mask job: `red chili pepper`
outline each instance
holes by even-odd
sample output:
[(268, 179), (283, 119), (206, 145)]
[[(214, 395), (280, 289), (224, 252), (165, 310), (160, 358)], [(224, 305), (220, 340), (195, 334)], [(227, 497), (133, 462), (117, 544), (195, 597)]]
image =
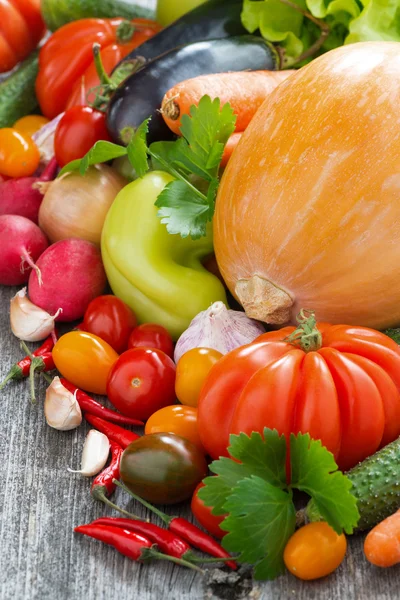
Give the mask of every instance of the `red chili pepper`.
[(110, 496), (116, 489), (116, 485), (113, 483), (113, 479), (119, 479), (120, 467), (120, 462), (123, 451), (122, 447), (114, 441), (110, 440), (111, 461), (108, 467), (105, 468), (101, 473), (97, 475), (93, 481), (91, 489), (92, 496), (97, 499), (102, 499), (103, 496), (106, 497)]
[(153, 558), (167, 560), (196, 570), (201, 571), (198, 567), (184, 560), (158, 552), (154, 549), (151, 541), (146, 537), (129, 530), (107, 525), (93, 523), (86, 525), (78, 526), (73, 530), (106, 543), (112, 546), (122, 554), (136, 561), (141, 561), (148, 560)]
[[(209, 535), (204, 532), (199, 528), (185, 519), (180, 517), (170, 516), (164, 513), (152, 505), (135, 494), (120, 482), (114, 481), (115, 484), (123, 489), (135, 499), (145, 506), (155, 514), (159, 516), (171, 532), (182, 538), (196, 548), (215, 557), (223, 559), (231, 558), (230, 554), (226, 552), (220, 544)], [(237, 569), (237, 565), (233, 560), (224, 563), (233, 569)]]
[(109, 525), (129, 530), (145, 536), (159, 547), (161, 551), (169, 555), (178, 558), (186, 558), (185, 554), (190, 561), (191, 548), (186, 542), (179, 537), (157, 525), (137, 520), (134, 521), (126, 518), (120, 518), (104, 517), (95, 520), (92, 524), (98, 524)]
[(142, 426), (144, 425), (143, 421), (138, 420), (125, 416), (105, 407), (78, 388), (73, 384), (64, 378), (60, 378), (62, 385), (67, 389), (74, 394), (76, 393), (76, 398), (82, 411), (101, 417), (108, 421), (119, 423), (125, 425)]
[(116, 424), (110, 422), (92, 414), (86, 412), (84, 415), (86, 420), (95, 428), (103, 433), (111, 440), (115, 441), (124, 449), (134, 441), (140, 437), (140, 436), (135, 433), (125, 429)]
[[(30, 356), (27, 356), (22, 359), (11, 368), (6, 377), (0, 385), (0, 390), (11, 380), (18, 380), (29, 377), (32, 360)], [(54, 363), (46, 355), (51, 354), (51, 351), (54, 346), (54, 340), (52, 335), (50, 335), (37, 350), (31, 353), (35, 358), (46, 356), (46, 360), (44, 360), (41, 369), (40, 361), (38, 361), (35, 370), (39, 371), (42, 370), (48, 371), (55, 368)]]

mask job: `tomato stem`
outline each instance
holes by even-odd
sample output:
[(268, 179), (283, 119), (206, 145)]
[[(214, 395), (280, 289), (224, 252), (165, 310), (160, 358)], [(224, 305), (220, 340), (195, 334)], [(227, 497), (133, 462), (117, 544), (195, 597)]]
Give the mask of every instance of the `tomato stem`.
[(317, 351), (322, 345), (322, 335), (316, 325), (315, 312), (302, 309), (297, 317), (298, 327), (288, 336), (284, 340), (282, 340), (301, 348), (305, 352)]

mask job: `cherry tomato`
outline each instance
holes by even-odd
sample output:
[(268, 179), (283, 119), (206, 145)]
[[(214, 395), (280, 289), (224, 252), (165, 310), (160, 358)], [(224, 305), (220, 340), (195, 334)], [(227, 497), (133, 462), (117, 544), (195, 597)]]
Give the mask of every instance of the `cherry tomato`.
[(14, 123), (13, 128), (19, 132), (28, 136), (31, 136), (49, 122), (49, 119), (41, 115), (28, 115), (21, 118)]
[(131, 332), (137, 324), (136, 318), (132, 310), (120, 299), (112, 295), (104, 295), (98, 297), (91, 301), (85, 313), (82, 325), (84, 330), (98, 336), (112, 346), (119, 355), (128, 348), (128, 340)]
[(158, 433), (143, 436), (129, 445), (122, 454), (120, 466), (120, 473), (123, 483), (132, 491), (149, 502), (161, 504), (172, 504), (189, 499), (198, 483), (207, 475), (207, 464), (203, 453), (191, 442), (177, 435), (170, 433)]
[(107, 379), (113, 365), (118, 360), (118, 355), (112, 347), (97, 336), (86, 332), (76, 330), (63, 335), (57, 342), (54, 347), (52, 352), (55, 365), (59, 372), (72, 383), (81, 389), (97, 394), (106, 395)]
[(297, 530), (288, 541), (284, 551), (284, 561), (286, 566), (291, 573), (300, 579), (307, 580), (317, 579), (325, 576), (331, 573), (340, 565), (344, 558), (347, 546), (346, 538), (344, 534), (339, 535), (325, 522), (313, 522)]
[(173, 360), (160, 350), (145, 348), (133, 348), (123, 353), (112, 368), (107, 384), (107, 394), (111, 402), (122, 414), (145, 421), (156, 411), (175, 402), (175, 394), (174, 389), (176, 368)]
[(40, 153), (37, 147), (30, 137), (23, 134), (11, 128), (2, 128), (0, 131), (0, 174), (15, 178), (19, 177), (30, 176), (36, 171), (40, 161)]
[(55, 154), (58, 164), (62, 167), (73, 160), (82, 158), (98, 140), (104, 140), (111, 141), (111, 139), (107, 131), (105, 114), (90, 107), (86, 106), (76, 106), (67, 110), (59, 122), (56, 129), (54, 142)]
[(173, 433), (191, 441), (203, 452), (203, 447), (200, 440), (197, 423), (197, 409), (192, 407), (179, 405), (167, 406), (153, 413), (148, 420), (145, 427), (145, 434), (159, 433), (166, 432)]
[(191, 509), (194, 516), (204, 529), (214, 536), (221, 540), (228, 532), (222, 530), (219, 526), (225, 517), (223, 516), (217, 516), (212, 514), (212, 508), (205, 505), (203, 501), (198, 496), (198, 492), (204, 485), (201, 481), (196, 488), (193, 494), (191, 504)]
[(174, 349), (172, 338), (167, 330), (160, 325), (150, 323), (146, 323), (135, 328), (129, 339), (128, 346), (129, 348), (142, 347), (146, 347), (159, 349), (172, 358)]
[(185, 353), (178, 361), (176, 375), (176, 384), (175, 389), (177, 397), (182, 404), (196, 407), (198, 403), (201, 388), (208, 374), (212, 367), (223, 355), (216, 350), (207, 348), (195, 348)]

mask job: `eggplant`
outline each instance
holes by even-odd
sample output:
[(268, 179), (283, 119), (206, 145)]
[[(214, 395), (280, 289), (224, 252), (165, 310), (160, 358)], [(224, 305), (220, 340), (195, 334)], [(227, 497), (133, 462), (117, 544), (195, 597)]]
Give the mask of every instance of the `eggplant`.
[(258, 70), (276, 70), (278, 63), (278, 56), (273, 46), (260, 37), (247, 35), (199, 42), (177, 48), (166, 53), (145, 65), (142, 69), (128, 77), (117, 89), (110, 102), (107, 115), (107, 126), (113, 141), (126, 143), (126, 137), (121, 132), (126, 128), (136, 129), (150, 115), (148, 142), (174, 139), (174, 135), (166, 125), (159, 111), (163, 97), (170, 88), (187, 79), (201, 75), (231, 71)]
[(124, 58), (122, 62), (140, 57), (147, 61), (155, 58), (176, 47), (200, 41), (230, 37), (247, 33), (241, 22), (241, 15), (243, 0), (210, 0), (187, 13), (153, 37), (141, 45)]

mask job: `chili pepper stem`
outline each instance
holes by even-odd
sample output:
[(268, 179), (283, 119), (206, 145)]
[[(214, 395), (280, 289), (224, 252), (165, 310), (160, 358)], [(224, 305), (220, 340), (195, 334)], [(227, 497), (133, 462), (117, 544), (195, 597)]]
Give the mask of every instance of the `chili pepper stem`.
[(204, 558), (196, 555), (192, 553), (188, 553), (184, 555), (191, 561), (189, 562), (197, 563), (195, 562), (202, 563), (214, 563), (231, 562), (233, 559), (233, 557), (224, 557), (208, 558)]
[(31, 359), (31, 363), (29, 372), (30, 388), (31, 400), (34, 405), (36, 403), (35, 384), (34, 379), (35, 371), (40, 367), (42, 367), (43, 363), (42, 359), (33, 355), (27, 346), (24, 341), (20, 340), (20, 344), (22, 348)]
[(113, 483), (128, 493), (132, 497), (159, 517), (165, 524), (169, 525), (173, 519), (173, 517), (170, 517), (146, 501), (135, 494), (121, 482), (113, 478)]
[(50, 376), (43, 371), (41, 371), (41, 374), (46, 381), (50, 384), (52, 383), (52, 379), (51, 376)]
[(164, 554), (157, 551), (152, 548), (146, 548), (142, 550), (141, 560), (157, 559), (166, 560), (185, 567), (195, 570), (200, 573), (204, 575), (204, 570), (192, 563), (182, 559)]
[(16, 380), (22, 378), (21, 372), (21, 368), (17, 365), (13, 365), (3, 381), (0, 384), (0, 390), (2, 390), (7, 384), (10, 380)]
[(140, 517), (131, 513), (120, 507), (107, 498), (102, 492), (94, 491), (93, 490), (92, 495), (96, 500), (98, 500), (102, 502), (111, 508), (124, 515), (134, 520), (140, 520), (150, 522), (150, 519), (143, 519)]

